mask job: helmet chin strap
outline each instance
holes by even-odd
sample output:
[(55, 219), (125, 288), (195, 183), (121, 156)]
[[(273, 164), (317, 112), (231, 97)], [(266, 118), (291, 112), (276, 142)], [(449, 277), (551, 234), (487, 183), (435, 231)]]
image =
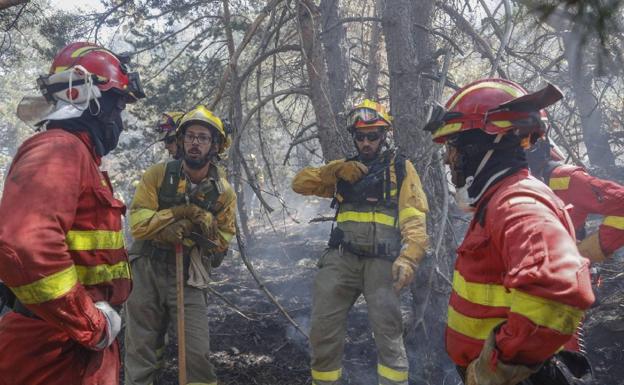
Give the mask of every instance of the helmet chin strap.
[[(466, 181), (464, 186), (461, 188), (466, 189), (470, 188), (475, 179), (478, 175), (483, 169), (491, 157), (493, 153), (494, 149), (489, 149), (486, 153), (482, 159), (474, 174), (474, 175), (466, 177)], [(493, 175), (487, 182), (476, 197), (470, 197), (469, 200), (470, 205), (472, 205), (478, 201), (482, 195), (487, 189), (493, 180), (495, 180), (497, 177), (508, 170), (504, 170), (500, 172)], [(503, 133), (498, 133), (493, 143), (494, 145), (499, 143), (504, 135)]]

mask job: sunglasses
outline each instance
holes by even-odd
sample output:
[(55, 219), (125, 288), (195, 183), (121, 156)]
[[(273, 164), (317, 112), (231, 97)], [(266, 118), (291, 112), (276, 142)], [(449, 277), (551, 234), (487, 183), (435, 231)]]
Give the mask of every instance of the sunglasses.
[(362, 142), (366, 139), (370, 142), (374, 142), (380, 139), (381, 139), (382, 135), (380, 132), (370, 132), (366, 133), (360, 132), (356, 132), (353, 136), (356, 141), (358, 142)]

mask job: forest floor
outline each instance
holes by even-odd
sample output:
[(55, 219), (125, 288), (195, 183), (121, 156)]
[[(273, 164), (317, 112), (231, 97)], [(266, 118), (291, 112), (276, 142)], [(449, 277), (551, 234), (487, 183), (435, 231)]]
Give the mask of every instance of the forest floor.
[[(243, 315), (215, 295), (209, 295), (209, 310), (211, 326), (211, 361), (215, 365), (220, 385), (289, 385), (310, 384), (309, 367), (309, 352), (306, 340), (269, 301), (242, 263), (240, 256), (236, 251), (213, 273), (214, 283), (211, 287), (239, 309)], [(303, 225), (284, 232), (261, 233), (257, 228), (255, 242), (247, 247), (247, 255), (265, 284), (304, 331), (308, 333), (311, 308), (311, 292), (317, 259), (325, 247), (328, 230), (326, 225)], [(624, 314), (624, 258), (620, 258), (601, 267), (603, 284), (596, 289), (598, 301), (589, 313), (585, 324), (586, 345), (598, 379), (597, 384), (624, 385)], [(365, 303), (360, 299), (351, 311), (344, 358), (343, 384), (356, 385), (376, 384), (376, 354), (367, 318)], [(177, 385), (177, 348), (172, 341), (166, 350), (164, 369), (158, 385)], [(461, 383), (453, 370), (448, 370), (449, 362), (444, 362), (445, 377), (434, 384), (456, 385)], [(410, 294), (403, 293), (405, 321), (411, 315)], [(410, 384), (424, 384), (410, 376)], [(306, 227), (305, 234), (296, 230)], [(411, 359), (411, 366), (418, 365)]]

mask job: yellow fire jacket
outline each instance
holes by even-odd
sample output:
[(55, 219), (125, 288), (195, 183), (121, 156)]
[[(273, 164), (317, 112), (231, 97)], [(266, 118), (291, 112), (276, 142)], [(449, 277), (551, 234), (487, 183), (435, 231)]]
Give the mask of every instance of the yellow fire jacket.
[[(342, 206), (339, 210), (337, 221), (354, 222), (374, 222), (378, 226), (398, 226), (400, 231), (401, 247), (399, 258), (404, 258), (417, 265), (424, 255), (428, 242), (428, 238), (426, 230), (426, 214), (428, 210), (428, 204), (418, 175), (412, 163), (406, 159), (405, 170), (405, 176), (399, 190), (398, 207), (398, 220), (395, 220), (395, 214), (387, 212), (383, 213), (371, 206), (368, 211), (343, 211)], [(332, 161), (324, 166), (318, 168), (310, 167), (305, 168), (296, 175), (292, 182), (292, 187), (295, 192), (304, 195), (312, 195), (330, 198), (335, 196), (337, 182), (336, 171), (346, 159)], [(393, 160), (390, 166), (390, 178), (392, 186), (396, 186), (396, 172)], [(397, 190), (392, 190), (391, 195), (395, 194)]]
[[(137, 187), (130, 209), (129, 222), (132, 235), (136, 240), (151, 240), (165, 227), (175, 221), (172, 210), (167, 208), (159, 210), (159, 203), (158, 194), (164, 179), (166, 167), (166, 163), (159, 163), (149, 168), (144, 174)], [(235, 234), (236, 194), (221, 172), (216, 172), (216, 166), (210, 166), (215, 168), (211, 174), (219, 175), (217, 183), (221, 186), (221, 192), (213, 206), (215, 208), (214, 217), (217, 223), (218, 237), (212, 241), (218, 245), (213, 252), (223, 252), (227, 251), (229, 243)], [(184, 194), (188, 187), (186, 179), (182, 174), (178, 186), (178, 194)]]

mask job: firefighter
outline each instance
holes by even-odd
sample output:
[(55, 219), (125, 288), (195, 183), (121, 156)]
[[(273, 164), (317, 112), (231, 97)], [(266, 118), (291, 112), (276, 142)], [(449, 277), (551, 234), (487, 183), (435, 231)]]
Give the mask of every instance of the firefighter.
[(331, 230), (329, 246), (319, 260), (319, 270), (315, 278), (310, 333), (312, 383), (316, 385), (339, 384), (342, 372), (341, 365), (346, 329), (347, 313), (362, 293), (368, 305), (368, 313), (378, 352), (378, 378), (381, 385), (408, 385), (408, 364), (402, 335), (403, 331), (399, 295), (400, 290), (409, 286), (427, 245), (426, 222), (427, 202), (418, 176), (411, 162), (395, 152), (388, 144), (392, 118), (381, 104), (366, 100), (351, 110), (348, 116), (348, 129), (352, 136), (358, 155), (349, 159), (336, 160), (318, 168), (308, 167), (298, 172), (292, 183), (293, 190), (299, 194), (335, 198), (331, 206), (337, 206), (336, 227)]
[(113, 197), (112, 187), (106, 172), (100, 170), (101, 158), (116, 147), (123, 125), (120, 114), (126, 105), (144, 96), (137, 73), (128, 72), (127, 60), (101, 47), (85, 42), (68, 44), (56, 54), (48, 75), (40, 77), (38, 82), (44, 97), (31, 99), (39, 102), (26, 106), (21, 103), (17, 114), (25, 121), (36, 121), (43, 131), (26, 140), (15, 155), (6, 182), (0, 208), (0, 278), (15, 296), (13, 311), (0, 319), (0, 385), (76, 384), (119, 384), (119, 347), (116, 337), (122, 324), (116, 309), (128, 296), (132, 286), (122, 228), (123, 203)]
[[(581, 167), (563, 164), (564, 157), (558, 149), (550, 143), (549, 138), (544, 138), (535, 143), (527, 152), (527, 156), (531, 173), (545, 183), (567, 204), (572, 205), (570, 215), (577, 237), (581, 254), (593, 262), (601, 262), (613, 255), (616, 250), (624, 246), (624, 187), (612, 181), (598, 178), (590, 175)], [(596, 214), (604, 217), (598, 230), (586, 237), (585, 223), (589, 214)]]
[[(594, 302), (589, 273), (589, 261), (579, 254), (575, 244), (574, 229), (563, 204), (549, 188), (529, 174), (524, 148), (545, 132), (545, 114), (542, 109), (562, 97), (553, 85), (535, 94), (529, 94), (516, 83), (501, 79), (484, 79), (467, 85), (455, 93), (446, 104), (446, 111), (439, 111), (425, 128), (433, 133), (433, 140), (446, 146), (446, 162), (451, 170), (453, 184), (459, 189), (466, 189), (468, 202), (474, 214), (463, 242), (458, 249), (448, 313), (446, 333), (446, 349), (453, 362), (457, 365), (466, 385), (507, 385), (590, 384), (591, 373), (587, 360), (579, 353), (558, 351), (573, 335), (585, 311)], [(565, 363), (579, 378), (572, 380), (570, 371), (558, 369), (559, 363)], [(556, 98), (537, 97), (555, 93)], [(547, 104), (538, 101), (551, 99)]]
[(235, 232), (236, 196), (226, 177), (223, 169), (214, 164), (220, 154), (224, 153), (230, 143), (222, 121), (205, 107), (200, 106), (188, 112), (180, 119), (177, 134), (182, 155), (180, 159), (154, 165), (147, 170), (137, 188), (130, 210), (130, 228), (135, 241), (130, 250), (134, 287), (126, 306), (127, 323), (125, 334), (125, 380), (127, 385), (146, 385), (154, 383), (162, 362), (168, 325), (176, 326), (176, 303), (175, 244), (183, 243), (186, 271), (184, 293), (185, 303), (187, 376), (190, 384), (217, 385), (214, 369), (209, 360), (209, 336), (206, 294), (210, 268), (218, 266)]
[(156, 127), (158, 133), (163, 134), (163, 136), (158, 140), (164, 142), (164, 146), (170, 156), (174, 159), (179, 159), (178, 152), (178, 142), (176, 132), (178, 123), (180, 119), (184, 114), (183, 112), (164, 112)]

